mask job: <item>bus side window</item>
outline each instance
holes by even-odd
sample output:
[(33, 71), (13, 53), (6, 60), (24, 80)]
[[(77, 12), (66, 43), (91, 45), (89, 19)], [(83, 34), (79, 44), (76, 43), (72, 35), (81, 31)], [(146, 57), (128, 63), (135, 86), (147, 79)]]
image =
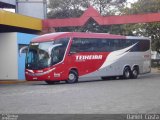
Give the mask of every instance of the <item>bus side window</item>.
[(72, 45), (70, 49), (70, 53), (75, 53), (79, 51), (77, 50), (78, 46), (74, 45)]
[(74, 38), (72, 42), (72, 44), (70, 48), (70, 53), (75, 53), (79, 52), (78, 48), (79, 50), (79, 43), (80, 45), (79, 41), (80, 42), (77, 38)]
[(150, 41), (148, 40), (139, 40), (138, 49), (138, 51), (146, 51), (150, 49)]

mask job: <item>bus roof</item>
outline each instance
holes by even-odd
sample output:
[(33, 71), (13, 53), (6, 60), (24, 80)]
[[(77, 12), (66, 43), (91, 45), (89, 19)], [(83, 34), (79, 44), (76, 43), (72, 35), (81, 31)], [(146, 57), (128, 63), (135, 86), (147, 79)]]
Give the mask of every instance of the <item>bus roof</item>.
[(115, 38), (119, 39), (117, 38), (121, 39), (124, 38), (122, 39), (126, 38), (125, 36), (117, 35), (110, 34), (104, 33), (87, 33), (83, 32), (85, 33), (81, 32), (54, 32), (56, 33), (51, 33), (39, 36), (33, 39), (32, 42), (45, 42), (54, 40), (60, 38), (74, 37), (89, 38)]
[(130, 38), (135, 39), (133, 38), (137, 39), (135, 38), (139, 39), (138, 38), (140, 39), (140, 37), (135, 37), (127, 36), (117, 35), (105, 33), (91, 33), (87, 32), (89, 33), (81, 32), (54, 32), (56, 33), (51, 33), (43, 35), (40, 36), (33, 39), (32, 42), (44, 42), (51, 41), (61, 38), (67, 38), (74, 37), (89, 38), (103, 38), (118, 39), (130, 39), (128, 38), (132, 39)]
[(141, 37), (135, 36), (126, 36), (126, 39), (139, 39), (146, 40), (150, 40), (150, 38), (148, 37), (143, 37), (139, 36)]

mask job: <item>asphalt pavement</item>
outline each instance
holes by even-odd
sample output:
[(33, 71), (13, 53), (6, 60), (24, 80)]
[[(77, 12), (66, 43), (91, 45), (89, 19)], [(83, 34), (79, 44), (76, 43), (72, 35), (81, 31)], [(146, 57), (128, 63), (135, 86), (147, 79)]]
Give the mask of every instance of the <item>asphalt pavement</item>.
[(40, 113), (47, 114), (103, 114), (110, 114), (110, 113), (114, 114), (129, 113), (160, 113), (160, 73), (149, 73), (151, 74), (142, 75), (137, 79), (121, 80), (123, 79), (117, 80), (97, 80), (87, 79), (87, 81), (80, 82), (75, 84), (69, 84), (63, 83), (52, 85), (48, 85), (44, 82), (24, 82), (17, 84), (0, 84), (0, 113), (13, 113), (17, 114), (21, 113), (26, 114), (32, 114), (30, 113), (36, 114)]

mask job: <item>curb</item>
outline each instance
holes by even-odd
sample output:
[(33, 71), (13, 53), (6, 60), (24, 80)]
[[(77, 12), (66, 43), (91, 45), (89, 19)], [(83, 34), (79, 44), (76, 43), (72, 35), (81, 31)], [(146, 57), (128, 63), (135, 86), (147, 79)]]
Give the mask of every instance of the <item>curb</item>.
[(3, 84), (14, 84), (25, 83), (29, 81), (26, 81), (22, 80), (24, 81), (16, 80), (0, 80), (0, 85)]

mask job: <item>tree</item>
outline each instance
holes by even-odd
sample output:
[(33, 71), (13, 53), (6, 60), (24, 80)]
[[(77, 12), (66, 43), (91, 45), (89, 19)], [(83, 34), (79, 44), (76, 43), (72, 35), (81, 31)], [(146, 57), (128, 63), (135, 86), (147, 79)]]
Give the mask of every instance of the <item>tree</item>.
[[(78, 12), (76, 11), (83, 10), (87, 9), (90, 5), (94, 7), (99, 11), (101, 15), (112, 15), (116, 13), (123, 5), (124, 8), (124, 3), (128, 0), (49, 0), (49, 2), (48, 7), (50, 11), (49, 14), (55, 14), (52, 12), (63, 11), (70, 11), (71, 9), (72, 13), (74, 12), (72, 11), (73, 9), (75, 14), (70, 15), (72, 16), (67, 16), (70, 17), (75, 17), (79, 16), (79, 14), (77, 15)], [(57, 16), (54, 17), (59, 18), (58, 14)], [(60, 17), (61, 19), (61, 16)]]
[(90, 4), (96, 8), (97, 8), (97, 9), (101, 15), (115, 15), (115, 13), (117, 13), (121, 7), (124, 7), (124, 3), (128, 0), (91, 0)]
[[(132, 24), (126, 25), (124, 26), (125, 30), (124, 28), (124, 33), (128, 35), (129, 32), (129, 35), (143, 36), (150, 37), (152, 41), (152, 50), (159, 52), (160, 52), (160, 24), (159, 22), (156, 22), (152, 23), (146, 23)], [(160, 12), (160, 0), (138, 0), (137, 2), (132, 4), (131, 7), (132, 8), (128, 8), (121, 10), (122, 15), (123, 14), (138, 14), (155, 13)]]
[(48, 9), (49, 7), (48, 18), (65, 18), (74, 17), (78, 17), (84, 12), (82, 12), (83, 10), (81, 9), (86, 9), (88, 5), (88, 2), (83, 0), (49, 0)]

